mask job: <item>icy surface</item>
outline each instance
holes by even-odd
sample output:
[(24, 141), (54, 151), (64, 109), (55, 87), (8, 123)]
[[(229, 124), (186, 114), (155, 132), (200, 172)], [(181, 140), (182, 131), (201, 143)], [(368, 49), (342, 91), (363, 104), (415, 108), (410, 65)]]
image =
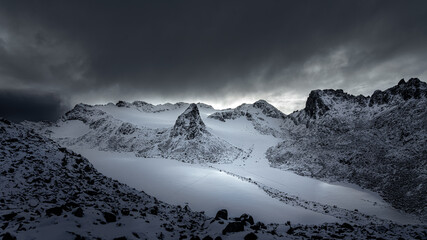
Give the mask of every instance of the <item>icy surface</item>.
[(94, 150), (73, 149), (86, 157), (102, 173), (156, 197), (161, 200), (169, 203), (183, 205), (187, 202), (194, 211), (205, 211), (207, 215), (214, 217), (218, 209), (228, 209), (232, 216), (244, 212), (250, 214), (255, 218), (267, 223), (284, 223), (289, 220), (296, 223), (315, 224), (326, 222), (335, 222), (339, 219), (300, 208), (289, 206), (269, 197), (261, 190), (252, 184), (240, 180), (217, 170), (197, 165), (159, 158), (138, 158), (131, 154), (123, 153), (111, 153)]

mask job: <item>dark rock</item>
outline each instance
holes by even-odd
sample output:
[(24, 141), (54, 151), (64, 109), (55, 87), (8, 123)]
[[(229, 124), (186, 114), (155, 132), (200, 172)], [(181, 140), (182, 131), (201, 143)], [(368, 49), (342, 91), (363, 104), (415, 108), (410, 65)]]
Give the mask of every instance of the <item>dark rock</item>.
[(63, 210), (62, 206), (60, 207), (56, 207), (50, 208), (46, 210), (46, 215), (50, 216), (54, 215), (59, 216), (62, 214)]
[(124, 236), (120, 237), (114, 238), (114, 240), (126, 240), (128, 239)]
[(354, 231), (353, 225), (352, 227), (351, 225), (347, 223), (343, 223), (341, 226), (341, 227), (349, 230), (350, 231)]
[(98, 192), (92, 190), (88, 190), (84, 192), (90, 196), (93, 196), (98, 195)]
[(258, 239), (257, 235), (254, 233), (252, 232), (248, 234), (244, 237), (244, 240), (254, 240)]
[(18, 213), (12, 212), (11, 213), (3, 215), (3, 220), (8, 221), (12, 220), (17, 214)]
[(317, 115), (322, 115), (327, 111), (330, 109), (323, 101), (321, 97), (323, 91), (319, 90), (315, 90), (310, 92), (309, 96), (306, 102), (305, 110), (309, 116), (313, 118), (317, 118)]
[(113, 213), (107, 212), (103, 212), (103, 215), (107, 223), (116, 222), (116, 217)]
[(118, 107), (125, 107), (129, 108), (131, 104), (127, 102), (121, 100), (117, 102), (116, 105)]
[(123, 123), (119, 128), (117, 131), (119, 133), (123, 135), (129, 135), (135, 132), (136, 131), (136, 127), (133, 125), (129, 123)]
[(290, 227), (287, 232), (287, 234), (291, 234), (290, 235), (294, 234), (295, 231), (294, 228)]
[(185, 140), (190, 140), (202, 135), (204, 133), (208, 133), (205, 125), (201, 118), (197, 105), (193, 103), (178, 117), (172, 130), (169, 137), (185, 136)]
[(310, 239), (316, 240), (320, 240), (325, 239), (321, 236), (314, 235), (310, 237), (312, 238)]
[(80, 208), (78, 208), (72, 212), (73, 215), (77, 217), (82, 217), (84, 216), (83, 209), (79, 207)]
[(221, 240), (223, 239), (219, 236), (218, 236), (213, 240)]
[(130, 212), (129, 208), (123, 208), (121, 211), (122, 215), (127, 216), (131, 213)]
[(189, 239), (192, 240), (200, 240), (200, 237), (196, 236), (193, 236)]
[(158, 207), (157, 206), (153, 206), (149, 211), (149, 213), (153, 215), (157, 215), (158, 213)]
[(73, 202), (68, 202), (61, 207), (66, 211), (70, 211), (71, 209), (79, 207), (79, 205), (77, 203)]
[(205, 236), (202, 240), (213, 240), (213, 238), (209, 236)]
[(75, 233), (75, 237), (74, 240), (86, 240), (86, 238), (80, 235), (76, 234)]
[(6, 240), (16, 240), (17, 238), (9, 233), (8, 232), (4, 234), (3, 233), (3, 238), (1, 239)]
[(252, 225), (254, 224), (254, 220), (252, 216), (245, 213), (246, 214), (242, 214), (239, 219), (241, 222), (246, 223), (250, 223), (248, 224)]
[(222, 232), (223, 235), (228, 234), (226, 233), (239, 232), (244, 231), (244, 224), (241, 222), (232, 222), (228, 224)]
[(222, 219), (227, 220), (228, 218), (228, 211), (226, 209), (222, 209), (218, 211), (215, 218), (217, 220)]
[(249, 227), (252, 229), (257, 231), (258, 230), (263, 229), (267, 229), (267, 228), (264, 223), (260, 222), (257, 222), (257, 223)]
[(397, 85), (384, 91), (376, 90), (372, 95), (369, 102), (369, 106), (377, 105), (381, 105), (390, 103), (395, 97), (399, 97), (405, 101), (413, 98), (418, 99), (423, 96), (427, 96), (427, 83), (423, 82), (416, 78), (412, 78), (406, 83), (403, 78)]

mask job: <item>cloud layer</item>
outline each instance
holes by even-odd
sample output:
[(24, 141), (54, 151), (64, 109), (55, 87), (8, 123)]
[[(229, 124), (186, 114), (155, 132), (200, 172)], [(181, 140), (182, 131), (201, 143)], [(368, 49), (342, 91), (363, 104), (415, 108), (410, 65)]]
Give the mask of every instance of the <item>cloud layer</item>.
[(146, 1), (4, 1), (0, 6), (0, 88), (6, 90), (21, 90), (60, 95), (62, 104), (89, 103), (139, 99), (156, 103), (171, 101), (203, 101), (218, 107), (223, 107), (264, 98), (286, 112), (301, 108), (310, 90), (320, 88), (341, 88), (353, 94), (370, 94), (376, 89), (384, 89), (396, 83), (401, 78), (419, 77), (424, 81), (427, 77), (427, 1)]

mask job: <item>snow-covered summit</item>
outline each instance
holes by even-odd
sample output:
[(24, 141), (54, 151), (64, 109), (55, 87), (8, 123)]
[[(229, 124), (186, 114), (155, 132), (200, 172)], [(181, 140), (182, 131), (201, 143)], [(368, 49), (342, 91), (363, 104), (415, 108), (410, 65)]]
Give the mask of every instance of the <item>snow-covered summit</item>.
[(281, 118), (283, 119), (287, 116), (275, 107), (266, 101), (264, 100), (259, 100), (252, 104), (253, 107), (261, 110), (263, 114), (264, 114), (268, 117), (275, 118)]
[(228, 109), (215, 112), (208, 116), (208, 118), (218, 120), (222, 122), (229, 120), (233, 120), (243, 118), (251, 122), (255, 129), (260, 133), (266, 135), (272, 135), (275, 137), (282, 137), (284, 132), (283, 126), (282, 126), (285, 122), (284, 121), (287, 117), (286, 115), (265, 100), (259, 100), (252, 104), (242, 104), (234, 109)]
[(251, 120), (255, 117), (262, 117), (253, 115), (264, 115), (264, 116), (278, 119), (287, 117), (286, 115), (272, 105), (267, 102), (268, 101), (263, 100), (259, 100), (252, 104), (242, 104), (234, 109), (228, 109), (216, 112), (210, 115), (209, 118), (217, 119), (224, 122), (226, 120), (231, 119), (235, 119), (243, 116)]

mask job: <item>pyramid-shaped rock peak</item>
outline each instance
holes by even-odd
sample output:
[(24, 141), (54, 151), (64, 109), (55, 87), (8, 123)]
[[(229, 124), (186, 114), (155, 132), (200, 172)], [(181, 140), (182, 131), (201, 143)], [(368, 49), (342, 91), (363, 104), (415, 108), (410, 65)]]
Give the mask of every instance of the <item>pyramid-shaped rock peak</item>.
[(202, 135), (204, 133), (208, 133), (205, 125), (200, 116), (198, 108), (196, 104), (192, 103), (177, 119), (173, 128), (170, 135), (172, 137), (185, 136), (185, 139), (190, 140)]

